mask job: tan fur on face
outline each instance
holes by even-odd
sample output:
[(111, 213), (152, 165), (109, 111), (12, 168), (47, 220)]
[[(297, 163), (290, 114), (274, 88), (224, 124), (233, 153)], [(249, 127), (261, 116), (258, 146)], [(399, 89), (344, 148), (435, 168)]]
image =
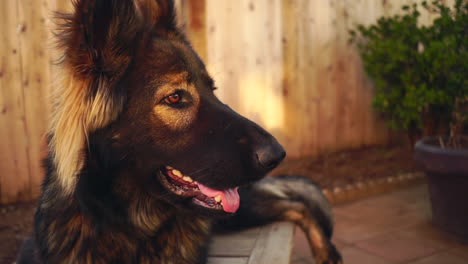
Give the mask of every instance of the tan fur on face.
[(192, 96), (192, 104), (187, 108), (179, 109), (173, 108), (167, 105), (159, 103), (154, 107), (154, 113), (157, 119), (161, 120), (166, 126), (175, 131), (183, 130), (192, 124), (198, 111), (200, 100), (200, 95), (194, 85), (187, 82), (185, 77), (187, 73), (182, 73), (166, 76), (168, 82), (160, 87), (156, 93), (157, 102), (161, 101), (165, 97), (179, 89), (184, 90)]
[[(95, 96), (92, 98), (86, 94), (89, 91), (90, 81), (79, 79), (71, 73), (72, 69), (65, 73), (62, 82), (54, 92), (53, 97), (54, 106), (53, 110), (50, 130), (51, 138), (49, 145), (53, 155), (54, 163), (57, 169), (57, 178), (59, 183), (66, 193), (72, 193), (76, 182), (76, 175), (83, 166), (83, 160), (82, 153), (86, 146), (87, 135), (91, 132), (108, 124), (117, 117), (122, 107), (123, 102), (114, 102), (108, 95), (102, 93), (107, 89), (99, 89)], [(98, 85), (101, 87), (108, 85), (102, 81)]]

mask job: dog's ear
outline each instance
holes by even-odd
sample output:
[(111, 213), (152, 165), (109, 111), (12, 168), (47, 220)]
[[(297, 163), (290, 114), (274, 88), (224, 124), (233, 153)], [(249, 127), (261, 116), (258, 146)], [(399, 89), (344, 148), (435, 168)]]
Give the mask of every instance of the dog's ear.
[(63, 33), (59, 35), (62, 47), (65, 51), (65, 61), (78, 73), (84, 74), (88, 77), (93, 75), (110, 77), (115, 80), (126, 70), (133, 54), (140, 46), (144, 39), (153, 33), (163, 34), (167, 32), (175, 30), (173, 1), (165, 0), (76, 0), (75, 5), (75, 12), (67, 18), (62, 28)]
[(50, 138), (49, 145), (53, 156), (59, 182), (66, 191), (71, 193), (76, 182), (76, 175), (81, 170), (84, 160), (82, 156), (87, 145), (86, 140), (90, 133), (109, 124), (118, 117), (124, 106), (126, 91), (119, 82), (131, 64), (136, 51), (143, 48), (153, 35), (172, 34), (175, 30), (173, 2), (169, 0), (74, 0), (75, 11), (71, 14), (58, 16), (64, 21), (59, 26), (59, 43), (64, 53), (61, 69), (65, 70), (62, 74), (63, 80), (57, 83), (57, 88), (54, 94), (54, 105), (51, 118)]

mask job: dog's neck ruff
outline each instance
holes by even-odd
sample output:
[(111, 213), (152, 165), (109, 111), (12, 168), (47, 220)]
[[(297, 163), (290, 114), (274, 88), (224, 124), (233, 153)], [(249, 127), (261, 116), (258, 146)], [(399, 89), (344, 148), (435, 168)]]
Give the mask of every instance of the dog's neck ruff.
[[(87, 138), (89, 133), (105, 126), (115, 119), (120, 112), (123, 102), (112, 100), (109, 95), (104, 93), (105, 89), (98, 89), (95, 95), (91, 97), (87, 93), (91, 84), (92, 80), (83, 80), (72, 74), (71, 69), (63, 73), (64, 77), (60, 84), (55, 90), (53, 94), (53, 107), (50, 131), (51, 136), (49, 145), (56, 170), (57, 179), (64, 192), (69, 194), (73, 192), (77, 180), (77, 176), (84, 164), (83, 152), (87, 146)], [(101, 87), (106, 85), (105, 81), (101, 81), (98, 85)]]

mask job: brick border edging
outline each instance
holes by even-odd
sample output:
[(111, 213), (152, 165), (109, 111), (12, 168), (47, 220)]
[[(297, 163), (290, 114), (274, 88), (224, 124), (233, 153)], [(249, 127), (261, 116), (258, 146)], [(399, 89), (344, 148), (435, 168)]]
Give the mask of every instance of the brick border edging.
[(415, 172), (413, 173), (406, 173), (395, 176), (362, 182), (358, 182), (353, 184), (349, 184), (343, 187), (335, 187), (331, 189), (326, 188), (322, 190), (324, 194), (332, 205), (335, 205), (369, 197), (375, 195), (384, 193), (404, 187), (412, 186), (425, 181), (425, 174), (421, 172)]

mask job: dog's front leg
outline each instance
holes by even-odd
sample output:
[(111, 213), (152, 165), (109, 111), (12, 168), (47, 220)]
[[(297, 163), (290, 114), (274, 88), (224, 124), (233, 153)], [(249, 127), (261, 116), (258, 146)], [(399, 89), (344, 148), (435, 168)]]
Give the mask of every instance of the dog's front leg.
[(317, 264), (342, 264), (342, 258), (340, 254), (334, 245), (331, 241), (330, 238), (325, 235), (323, 230), (313, 217), (303, 210), (303, 206), (298, 203), (289, 203), (290, 209), (284, 212), (283, 216), (283, 220), (295, 222), (302, 230), (305, 234), (308, 240), (310, 247), (315, 259)]
[(317, 264), (338, 264), (342, 263), (342, 259), (338, 251), (331, 241), (333, 230), (333, 222), (331, 208), (328, 202), (317, 185), (309, 179), (299, 176), (282, 176), (280, 177), (272, 177), (266, 178), (256, 183), (251, 186), (240, 189), (241, 199), (241, 203), (240, 210), (231, 218), (219, 222), (222, 228), (235, 229), (260, 225), (275, 221), (286, 221), (293, 222), (299, 226), (303, 230), (306, 235)]

